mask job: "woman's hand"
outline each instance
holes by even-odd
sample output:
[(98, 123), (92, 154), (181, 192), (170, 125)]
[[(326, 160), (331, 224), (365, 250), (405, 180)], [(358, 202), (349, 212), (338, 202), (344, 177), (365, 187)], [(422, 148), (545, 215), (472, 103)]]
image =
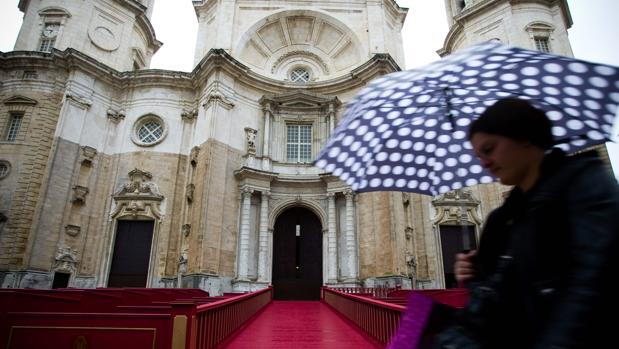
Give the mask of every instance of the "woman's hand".
[(475, 277), (476, 273), (474, 261), (477, 252), (476, 250), (472, 250), (465, 253), (460, 253), (456, 254), (456, 261), (454, 267), (454, 271), (456, 280), (461, 287), (468, 281)]

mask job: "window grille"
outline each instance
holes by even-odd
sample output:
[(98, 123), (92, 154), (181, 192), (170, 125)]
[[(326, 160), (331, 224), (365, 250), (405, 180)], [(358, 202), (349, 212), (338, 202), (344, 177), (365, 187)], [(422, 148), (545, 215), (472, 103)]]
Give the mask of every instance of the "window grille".
[(535, 45), (537, 50), (542, 52), (549, 53), (550, 53), (549, 42), (548, 38), (544, 37), (537, 37), (533, 40), (535, 40)]
[(292, 71), (291, 74), (290, 78), (292, 82), (299, 84), (304, 84), (308, 82), (310, 78), (309, 72), (306, 69), (302, 68), (297, 68)]
[(162, 136), (164, 132), (164, 129), (162, 124), (155, 120), (149, 120), (138, 128), (138, 139), (142, 142), (146, 144), (151, 144), (159, 140)]
[(295, 125), (287, 125), (287, 162), (311, 162), (312, 154), (312, 125), (305, 125), (297, 124)]
[(21, 125), (23, 117), (23, 115), (19, 114), (12, 114), (10, 120), (9, 125), (6, 136), (6, 140), (9, 141), (15, 141), (19, 132)]
[(42, 38), (41, 41), (40, 48), (39, 46), (39, 51), (46, 52), (51, 52), (52, 48), (54, 47), (55, 39), (56, 38)]

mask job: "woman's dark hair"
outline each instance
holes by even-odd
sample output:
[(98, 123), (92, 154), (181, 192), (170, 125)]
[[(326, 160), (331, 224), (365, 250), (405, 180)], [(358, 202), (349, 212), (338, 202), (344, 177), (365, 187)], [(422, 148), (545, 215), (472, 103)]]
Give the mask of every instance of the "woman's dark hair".
[(543, 110), (538, 109), (526, 100), (515, 98), (506, 98), (498, 101), (483, 112), (478, 119), (474, 120), (469, 127), (468, 137), (469, 141), (475, 133), (481, 132), (503, 136), (512, 139), (522, 141), (526, 141), (545, 150), (551, 148), (554, 142), (551, 130), (552, 124)]

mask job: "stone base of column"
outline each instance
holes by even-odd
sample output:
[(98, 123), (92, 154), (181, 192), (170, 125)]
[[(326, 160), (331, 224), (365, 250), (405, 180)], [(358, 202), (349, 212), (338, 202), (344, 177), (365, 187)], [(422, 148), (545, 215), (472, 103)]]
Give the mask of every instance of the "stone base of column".
[(346, 278), (338, 280), (337, 284), (333, 286), (342, 287), (360, 287), (362, 286), (362, 282), (359, 280), (355, 278)]
[(269, 285), (269, 283), (265, 282), (246, 280), (240, 279), (236, 279), (232, 281), (232, 292), (251, 292), (267, 288)]
[(364, 279), (363, 284), (364, 287), (373, 287), (384, 288), (394, 288), (399, 287), (402, 289), (412, 289), (412, 281), (410, 277), (393, 275), (395, 276), (388, 276), (372, 277)]
[(210, 296), (220, 296), (227, 292), (232, 292), (232, 288), (231, 284), (232, 278), (209, 274), (198, 273), (194, 274), (182, 275), (181, 287), (186, 288), (199, 288), (208, 292)]
[(269, 157), (263, 157), (262, 160), (262, 170), (264, 171), (268, 171), (268, 172), (272, 171), (272, 167), (271, 160)]

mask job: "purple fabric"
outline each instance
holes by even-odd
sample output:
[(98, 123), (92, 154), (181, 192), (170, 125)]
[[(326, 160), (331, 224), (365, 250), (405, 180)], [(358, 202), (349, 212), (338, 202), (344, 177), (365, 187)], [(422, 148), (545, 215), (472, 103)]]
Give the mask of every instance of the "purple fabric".
[(400, 325), (396, 334), (392, 339), (387, 348), (390, 349), (415, 349), (419, 348), (426, 326), (430, 318), (431, 313), (434, 306), (434, 300), (427, 296), (417, 292), (411, 292), (408, 301), (406, 311), (403, 315), (400, 321)]
[(421, 290), (409, 291), (406, 311), (401, 317), (399, 327), (386, 349), (427, 349), (432, 347), (433, 337), (445, 327), (450, 321), (456, 309), (464, 307), (468, 300), (469, 293), (467, 289), (438, 289), (434, 290)]

